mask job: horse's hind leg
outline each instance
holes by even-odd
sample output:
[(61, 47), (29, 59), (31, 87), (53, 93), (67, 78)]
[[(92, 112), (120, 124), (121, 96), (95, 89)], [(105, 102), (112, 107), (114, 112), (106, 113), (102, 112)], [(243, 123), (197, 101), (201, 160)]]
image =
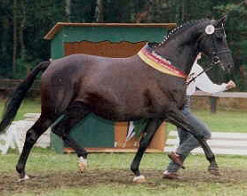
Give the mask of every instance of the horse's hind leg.
[(139, 168), (140, 162), (146, 149), (150, 143), (155, 133), (161, 124), (163, 122), (159, 119), (154, 119), (148, 123), (145, 130), (143, 135), (140, 141), (138, 150), (133, 160), (131, 165), (131, 169), (135, 175), (135, 179), (134, 177), (133, 181), (139, 183), (146, 181), (144, 176), (140, 174)]
[(87, 165), (87, 154), (88, 154), (86, 150), (77, 144), (77, 143), (74, 139), (73, 140), (69, 134), (71, 130), (71, 128), (81, 120), (88, 114), (89, 114), (89, 111), (85, 105), (81, 102), (73, 102), (66, 110), (63, 118), (52, 130), (55, 134), (61, 137), (65, 143), (74, 149), (77, 154), (79, 158), (79, 165), (81, 173), (86, 167)]
[(52, 123), (53, 121), (50, 119), (41, 114), (40, 118), (36, 121), (34, 125), (27, 131), (26, 136), (26, 137), (23, 149), (16, 167), (16, 169), (20, 176), (20, 180), (24, 180), (29, 178), (25, 173), (25, 166), (30, 152), (33, 146), (41, 135), (43, 134)]
[(193, 135), (198, 141), (203, 149), (207, 159), (210, 163), (208, 170), (209, 172), (215, 175), (218, 175), (219, 173), (218, 166), (216, 162), (215, 157), (205, 138), (202, 137), (204, 136), (200, 134), (195, 127), (188, 123), (185, 116), (178, 110), (175, 109), (168, 113), (167, 112), (167, 117), (169, 121), (179, 127)]

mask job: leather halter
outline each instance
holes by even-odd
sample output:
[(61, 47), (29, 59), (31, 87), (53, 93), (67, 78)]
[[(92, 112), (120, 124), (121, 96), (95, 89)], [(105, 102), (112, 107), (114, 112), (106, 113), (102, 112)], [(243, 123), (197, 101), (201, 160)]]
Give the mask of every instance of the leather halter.
[(215, 28), (215, 32), (213, 34), (209, 35), (208, 35), (205, 33), (204, 33), (197, 39), (197, 43), (200, 43), (203, 39), (208, 37), (209, 36), (213, 36), (212, 38), (213, 48), (211, 56), (211, 65), (210, 63), (211, 67), (213, 65), (221, 64), (220, 57), (219, 59), (219, 54), (226, 53), (231, 53), (230, 49), (226, 48), (222, 49), (223, 50), (218, 51), (216, 45), (216, 39), (217, 35), (216, 37), (217, 32), (221, 31), (223, 27), (221, 28)]
[(216, 32), (221, 30), (221, 28), (216, 28), (214, 34), (211, 35), (206, 35), (208, 34), (204, 33), (198, 38), (197, 43), (199, 43), (207, 36), (215, 36), (212, 38), (213, 44), (213, 50), (211, 58), (211, 62), (209, 66), (197, 75), (196, 76), (191, 78), (190, 80), (185, 82), (186, 85), (188, 85), (198, 77), (205, 72), (209, 71), (213, 66), (218, 64), (222, 64), (218, 55), (224, 53), (231, 53), (230, 49), (226, 48), (219, 51), (217, 51), (216, 44), (216, 40), (215, 40), (217, 36), (215, 34), (216, 34), (218, 33)]

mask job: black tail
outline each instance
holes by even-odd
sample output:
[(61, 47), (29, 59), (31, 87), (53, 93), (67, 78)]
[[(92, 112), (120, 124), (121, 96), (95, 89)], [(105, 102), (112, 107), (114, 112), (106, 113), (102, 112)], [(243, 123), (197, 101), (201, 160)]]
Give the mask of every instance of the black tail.
[(30, 87), (31, 87), (36, 77), (40, 71), (43, 71), (49, 66), (50, 62), (51, 61), (46, 61), (39, 63), (31, 72), (26, 78), (16, 89), (12, 94), (5, 104), (4, 111), (2, 116), (2, 120), (0, 123), (0, 133), (6, 129), (11, 123), (16, 115), (17, 112), (21, 104), (21, 103)]

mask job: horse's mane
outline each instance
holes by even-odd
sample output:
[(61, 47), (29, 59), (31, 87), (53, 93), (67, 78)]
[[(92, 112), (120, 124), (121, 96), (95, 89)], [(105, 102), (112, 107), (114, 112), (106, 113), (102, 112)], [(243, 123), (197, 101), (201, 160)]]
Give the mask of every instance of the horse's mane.
[(178, 26), (170, 31), (167, 35), (164, 36), (163, 41), (157, 46), (160, 46), (167, 42), (169, 40), (176, 35), (182, 31), (183, 31), (197, 24), (201, 24), (205, 22), (209, 22), (210, 20), (207, 18), (202, 18), (204, 19), (196, 20), (192, 20), (188, 22), (184, 23), (179, 26)]

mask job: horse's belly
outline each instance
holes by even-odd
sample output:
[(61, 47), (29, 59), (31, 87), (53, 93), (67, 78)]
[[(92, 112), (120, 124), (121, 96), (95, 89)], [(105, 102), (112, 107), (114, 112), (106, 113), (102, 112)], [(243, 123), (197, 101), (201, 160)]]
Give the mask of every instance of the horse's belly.
[(116, 121), (129, 121), (138, 120), (144, 118), (158, 118), (162, 117), (163, 113), (162, 112), (163, 110), (147, 107), (142, 106), (144, 105), (139, 105), (137, 104), (129, 106), (127, 105), (115, 105), (113, 104), (109, 105), (106, 103), (104, 104), (99, 104), (101, 105), (95, 104), (94, 103), (94, 107), (92, 111), (94, 113), (97, 115), (109, 120)]
[(92, 112), (99, 116), (100, 116), (108, 120), (117, 121), (128, 121), (137, 120), (141, 118), (144, 118), (144, 115), (138, 112), (132, 112), (131, 109), (129, 110), (124, 109), (120, 107), (118, 107), (112, 108), (114, 107), (108, 108), (103, 107), (98, 107), (94, 109), (93, 108)]

